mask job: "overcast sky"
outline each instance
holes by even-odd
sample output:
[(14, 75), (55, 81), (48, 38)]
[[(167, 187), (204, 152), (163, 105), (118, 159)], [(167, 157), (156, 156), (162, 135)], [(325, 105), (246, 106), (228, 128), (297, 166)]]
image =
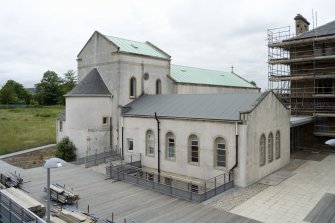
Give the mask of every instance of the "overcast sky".
[(41, 80), (43, 73), (47, 70), (52, 70), (61, 75), (70, 69), (76, 70), (76, 56), (96, 29), (104, 34), (140, 41), (150, 41), (172, 56), (172, 63), (197, 67), (229, 71), (231, 66), (235, 66), (234, 71), (248, 80), (254, 80), (263, 90), (267, 88), (267, 49), (266, 45), (267, 29), (290, 25), (293, 29), (295, 14), (300, 13), (312, 23), (312, 9), (317, 12), (317, 21), (319, 26), (335, 19), (334, 11), (335, 5), (334, 0), (311, 0), (307, 1), (297, 0), (203, 0), (161, 0), (132, 0), (95, 0), (72, 0), (0, 0), (0, 87), (10, 78), (28, 87), (32, 87)]

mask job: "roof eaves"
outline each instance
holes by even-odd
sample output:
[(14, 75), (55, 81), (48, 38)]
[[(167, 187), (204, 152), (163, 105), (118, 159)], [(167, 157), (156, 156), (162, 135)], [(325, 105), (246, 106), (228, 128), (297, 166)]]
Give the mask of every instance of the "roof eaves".
[(77, 59), (81, 53), (90, 41), (92, 38), (97, 32), (98, 31), (95, 31), (88, 40), (85, 44), (84, 46), (77, 55)]
[(250, 106), (247, 110), (243, 111), (240, 111), (240, 113), (251, 113), (263, 100), (267, 97), (270, 92), (273, 93), (272, 91), (266, 91), (258, 97), (252, 105), (250, 105)]
[(242, 86), (230, 85), (225, 85), (209, 84), (198, 83), (188, 82), (180, 82), (176, 80), (174, 80), (178, 83), (176, 84), (189, 85), (196, 85), (200, 86), (215, 87), (220, 87), (233, 88), (237, 88), (252, 89), (256, 89), (260, 90), (260, 88), (254, 87), (246, 87)]
[(94, 32), (89, 39), (85, 44), (84, 46), (80, 51), (77, 56), (77, 59), (81, 53), (89, 42), (91, 41), (92, 37), (96, 34), (101, 36), (110, 43), (117, 48), (118, 52), (119, 50), (121, 48), (109, 39), (103, 34), (100, 32), (96, 30), (95, 32), (94, 30)]
[(146, 41), (146, 43), (158, 51), (162, 53), (168, 57), (169, 58), (171, 58), (171, 56), (156, 46), (150, 42), (148, 41)]
[(117, 48), (117, 51), (121, 50), (120, 49), (120, 47), (105, 35), (99, 32), (99, 31), (95, 31), (102, 36), (110, 43)]
[(128, 52), (124, 51), (119, 51), (115, 53), (130, 55), (134, 55), (144, 57), (152, 58), (157, 59), (170, 61), (171, 59), (169, 58), (159, 57), (148, 55), (141, 54), (137, 53)]
[(62, 121), (66, 121), (66, 112), (64, 111), (60, 113), (59, 114), (56, 118), (56, 120)]
[(254, 86), (249, 88), (254, 88), (261, 89), (259, 88), (258, 87), (253, 85), (247, 80), (241, 76), (234, 72), (230, 72), (240, 78), (248, 83), (252, 86)]
[[(183, 120), (201, 121), (218, 122), (239, 122), (242, 120), (228, 119), (224, 119), (206, 118), (201, 118), (189, 117), (185, 117), (167, 116), (161, 116), (157, 115), (158, 118), (163, 119)], [(121, 115), (125, 117), (132, 117), (149, 118), (155, 118), (155, 115), (148, 115), (130, 114), (125, 113)]]
[(166, 75), (166, 76), (176, 83), (178, 83), (178, 81), (170, 75)]
[(65, 94), (64, 97), (111, 97), (114, 95), (110, 94)]

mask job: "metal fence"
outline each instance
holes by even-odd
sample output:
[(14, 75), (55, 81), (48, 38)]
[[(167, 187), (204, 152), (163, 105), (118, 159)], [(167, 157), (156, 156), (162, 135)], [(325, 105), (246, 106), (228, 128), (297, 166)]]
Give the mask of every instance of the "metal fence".
[(136, 165), (123, 164), (116, 166), (106, 166), (106, 173), (107, 177), (112, 179), (126, 181), (150, 189), (166, 194), (184, 199), (190, 201), (200, 202), (204, 201), (221, 193), (233, 187), (233, 175), (225, 173), (217, 176), (213, 178), (206, 180), (190, 180), (179, 178), (178, 177), (160, 173), (147, 171), (142, 169)]
[(97, 153), (97, 151), (93, 154), (85, 156), (86, 157), (77, 158), (77, 165), (80, 165), (85, 164), (85, 166), (86, 168), (102, 164), (121, 159), (121, 155), (117, 152), (114, 150), (109, 150), (99, 153)]
[(3, 223), (16, 223), (29, 222), (42, 223), (46, 223), (44, 220), (39, 217), (29, 210), (21, 206), (17, 203), (4, 194), (3, 194), (0, 189), (0, 222)]

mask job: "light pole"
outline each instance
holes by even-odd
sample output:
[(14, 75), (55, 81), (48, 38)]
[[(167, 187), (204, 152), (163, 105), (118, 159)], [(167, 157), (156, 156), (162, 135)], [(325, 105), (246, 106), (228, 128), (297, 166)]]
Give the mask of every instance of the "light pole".
[(44, 168), (48, 169), (47, 170), (47, 211), (46, 209), (47, 215), (47, 222), (50, 223), (50, 169), (53, 168), (58, 168), (63, 166), (67, 163), (63, 160), (58, 158), (51, 158), (47, 160), (45, 160)]

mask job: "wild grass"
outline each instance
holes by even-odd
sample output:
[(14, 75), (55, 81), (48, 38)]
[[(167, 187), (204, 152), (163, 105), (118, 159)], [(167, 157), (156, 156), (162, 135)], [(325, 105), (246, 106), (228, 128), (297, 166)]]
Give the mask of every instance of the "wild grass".
[(46, 106), (48, 107), (28, 108), (20, 108), (4, 109), (0, 109), (0, 155), (18, 151), (39, 146), (55, 143), (56, 139), (56, 125), (55, 120), (59, 113), (64, 110), (64, 106)]

